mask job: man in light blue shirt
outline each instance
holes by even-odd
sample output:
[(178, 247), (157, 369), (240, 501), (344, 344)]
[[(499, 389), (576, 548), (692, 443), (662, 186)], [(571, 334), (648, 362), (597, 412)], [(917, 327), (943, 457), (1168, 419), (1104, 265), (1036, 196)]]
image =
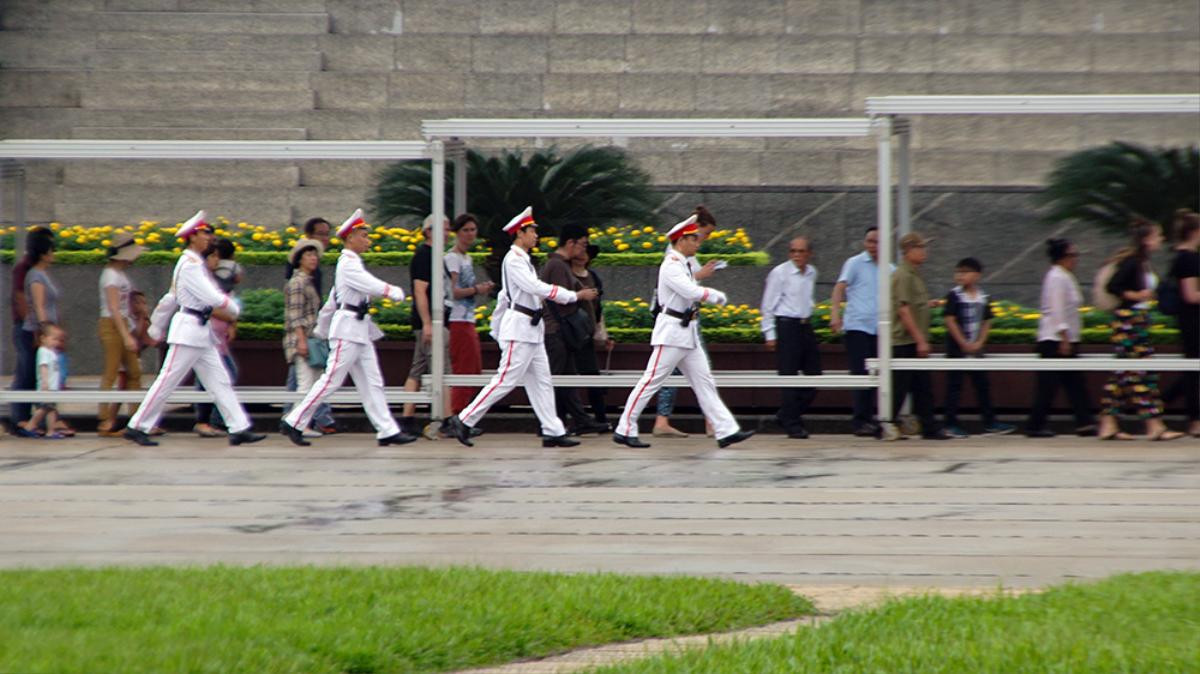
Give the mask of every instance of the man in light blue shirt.
[[(832, 294), (830, 326), (834, 333), (844, 332), (843, 344), (846, 348), (850, 374), (867, 374), (865, 360), (877, 356), (878, 234), (878, 228), (873, 226), (867, 230), (863, 240), (864, 251), (847, 259), (841, 270)], [(871, 437), (878, 435), (879, 427), (874, 418), (875, 392), (869, 388), (854, 391), (854, 405), (853, 428), (856, 436)], [(842, 308), (843, 300), (846, 304), (843, 321)]]

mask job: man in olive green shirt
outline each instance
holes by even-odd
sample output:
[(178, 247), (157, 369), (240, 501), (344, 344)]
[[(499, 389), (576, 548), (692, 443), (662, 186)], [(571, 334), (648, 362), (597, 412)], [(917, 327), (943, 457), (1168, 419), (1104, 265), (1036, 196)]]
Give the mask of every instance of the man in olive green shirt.
[[(892, 276), (893, 336), (893, 356), (897, 358), (925, 358), (930, 354), (929, 335), (931, 313), (930, 300), (926, 285), (919, 273), (919, 268), (926, 260), (929, 241), (916, 232), (911, 232), (900, 239), (901, 263)], [(925, 439), (944, 440), (951, 438), (936, 422), (933, 411), (932, 382), (929, 373), (925, 371), (895, 370), (893, 374), (893, 401), (892, 418), (896, 419), (907, 395), (911, 392), (915, 411), (921, 423), (922, 435)]]

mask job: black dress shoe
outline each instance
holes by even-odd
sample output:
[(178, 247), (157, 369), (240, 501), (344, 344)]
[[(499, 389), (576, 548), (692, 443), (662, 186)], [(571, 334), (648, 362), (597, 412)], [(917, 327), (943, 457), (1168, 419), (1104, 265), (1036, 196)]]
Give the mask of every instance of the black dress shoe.
[(484, 434), (484, 432), (481, 428), (477, 427), (473, 427), (469, 429), (469, 435), (472, 439), (480, 436)]
[(755, 431), (739, 431), (719, 439), (718, 440), (718, 448), (725, 448), (729, 446), (743, 441), (754, 435)]
[(400, 445), (411, 443), (417, 441), (417, 436), (412, 435), (402, 431), (401, 431), (393, 435), (378, 439), (377, 442), (379, 446)]
[(880, 433), (880, 427), (876, 424), (868, 422), (857, 426), (854, 429), (853, 434), (858, 437), (879, 437)]
[(144, 432), (131, 427), (125, 430), (123, 437), (136, 443), (141, 446), (158, 446), (158, 442), (151, 439), (149, 435)]
[(1085, 426), (1077, 427), (1075, 430), (1076, 435), (1080, 437), (1094, 437), (1098, 435), (1098, 427), (1094, 424), (1090, 424)]
[(616, 433), (613, 433), (612, 438), (615, 443), (633, 448), (647, 448), (652, 446), (648, 443), (643, 442), (635, 436), (627, 436)]
[(542, 447), (571, 447), (578, 446), (581, 442), (571, 439), (566, 435), (561, 436), (554, 436), (542, 438)]
[(612, 431), (610, 424), (599, 422), (585, 422), (577, 424), (572, 432), (573, 435), (604, 434)]
[(235, 446), (245, 444), (250, 444), (258, 442), (266, 438), (266, 434), (258, 434), (247, 430), (241, 432), (228, 434), (228, 438), (229, 444)]
[(1027, 430), (1025, 433), (1026, 436), (1032, 438), (1052, 438), (1056, 436), (1055, 432), (1051, 430), (1043, 428), (1044, 429), (1039, 429)]
[(469, 447), (474, 446), (471, 440), (472, 434), (472, 429), (464, 424), (458, 416), (458, 414), (447, 418), (447, 425), (451, 435), (457, 439), (462, 444)]
[(809, 439), (809, 433), (804, 427), (788, 432), (787, 437), (791, 439)]
[(930, 433), (923, 433), (922, 438), (926, 440), (951, 440), (955, 437), (945, 429), (939, 429)]
[(304, 438), (303, 432), (297, 429), (284, 421), (280, 421), (280, 433), (286, 437), (294, 444), (298, 446), (311, 446), (311, 442)]

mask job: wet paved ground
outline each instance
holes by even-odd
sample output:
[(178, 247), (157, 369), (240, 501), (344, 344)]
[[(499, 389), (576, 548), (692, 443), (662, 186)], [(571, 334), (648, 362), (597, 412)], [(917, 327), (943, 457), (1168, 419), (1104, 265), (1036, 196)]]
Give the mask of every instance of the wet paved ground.
[(138, 448), (119, 440), (0, 440), (0, 567), (76, 564), (229, 563), (477, 564), (518, 569), (702, 574), (807, 585), (1038, 586), (1071, 578), (1095, 578), (1121, 571), (1200, 568), (1200, 441), (1109, 443), (1073, 438), (1034, 441), (1021, 437), (889, 444), (834, 435), (794, 442), (780, 436), (757, 436), (737, 449), (717, 450), (711, 439), (655, 440), (652, 450), (619, 449), (606, 438), (591, 438), (572, 450), (543, 450), (531, 436), (488, 434), (471, 450), (446, 441), (379, 449), (369, 435), (344, 435), (299, 449), (276, 435), (259, 445), (238, 448), (175, 433), (158, 448)]

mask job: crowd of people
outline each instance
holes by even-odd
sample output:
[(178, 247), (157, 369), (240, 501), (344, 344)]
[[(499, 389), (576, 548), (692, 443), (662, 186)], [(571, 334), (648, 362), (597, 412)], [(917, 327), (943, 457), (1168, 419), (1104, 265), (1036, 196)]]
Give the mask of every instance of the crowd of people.
[[(687, 437), (671, 424), (675, 391), (662, 385), (671, 373), (685, 375), (705, 415), (708, 435), (724, 448), (753, 434), (740, 429), (718, 394), (700, 330), (699, 304), (726, 302), (723, 292), (701, 284), (721, 268), (717, 260), (700, 266), (695, 254), (718, 222), (702, 205), (690, 217), (670, 229), (655, 293), (651, 359), (614, 424), (610, 423), (603, 388), (586, 388), (586, 406), (574, 387), (552, 387), (551, 375), (600, 374), (599, 355), (613, 350), (603, 319), (603, 278), (590, 266), (598, 253), (582, 226), (567, 225), (539, 271), (529, 253), (538, 243), (537, 222), (528, 208), (503, 228), (514, 239), (497, 280), (480, 279), (468, 253), (479, 235), (479, 220), (469, 213), (438, 223), (429, 215), (410, 268), (414, 357), (404, 388), (414, 392), (433, 367), (432, 229), (441, 225), (455, 241), (444, 257), (446, 345), (443, 361), (453, 374), (480, 374), (482, 362), (475, 310), (478, 302), (497, 295), (490, 333), (502, 346), (500, 369), (485, 388), (454, 387), (447, 392), (445, 420), (421, 424), (410, 402), (396, 421), (387, 406), (373, 341), (382, 335), (368, 313), (373, 298), (404, 299), (404, 291), (369, 274), (360, 256), (371, 244), (361, 210), (336, 230), (343, 245), (327, 298), (321, 266), (322, 255), (331, 248), (332, 224), (313, 217), (287, 256), (283, 348), (288, 367), (287, 389), (307, 392), (302, 403), (285, 408), (280, 430), (297, 445), (338, 431), (327, 397), (351, 375), (382, 446), (450, 436), (470, 446), (488, 409), (521, 384), (540, 422), (545, 446), (573, 446), (571, 435), (612, 433), (613, 441), (633, 448), (650, 446), (638, 438), (638, 417), (657, 396), (652, 436)], [(212, 390), (215, 404), (196, 404), (194, 433), (239, 444), (260, 441), (232, 388), (239, 372), (231, 351), (239, 309), (234, 293), (243, 276), (231, 241), (217, 238), (201, 211), (176, 232), (186, 247), (175, 268), (170, 289), (152, 312), (126, 272), (144, 251), (128, 233), (113, 236), (100, 277), (97, 334), (104, 358), (99, 388), (141, 389), (141, 351), (167, 342), (159, 374), (123, 430), (118, 426), (119, 404), (100, 404), (96, 432), (152, 446), (168, 395), (193, 371), (197, 387)], [(1140, 219), (1131, 224), (1131, 242), (1104, 263), (1093, 290), (1094, 301), (1112, 311), (1112, 343), (1117, 358), (1139, 360), (1155, 353), (1150, 338), (1152, 302), (1177, 321), (1185, 358), (1200, 358), (1200, 215), (1180, 210), (1173, 224), (1177, 242), (1167, 275), (1156, 275), (1150, 257), (1165, 244), (1161, 225)], [(1132, 369), (1112, 373), (1102, 391), (1096, 416), (1080, 371), (1037, 370), (1034, 401), (1023, 432), (1032, 437), (1052, 437), (1046, 418), (1059, 388), (1064, 389), (1073, 411), (1076, 434), (1111, 440), (1133, 440), (1117, 423), (1126, 412), (1145, 422), (1145, 437), (1157, 441), (1200, 435), (1200, 371), (1185, 372), (1170, 391), (1160, 392), (1157, 373)], [(899, 239), (899, 264), (890, 266), (893, 357), (922, 359), (931, 353), (930, 325), (935, 311), (943, 312), (946, 358), (985, 358), (993, 314), (991, 298), (981, 284), (984, 265), (972, 256), (956, 262), (952, 286), (941, 298), (932, 296), (922, 272), (932, 241), (913, 231)], [(59, 317), (59, 288), (53, 279), (54, 233), (36, 227), (28, 232), (25, 255), (13, 266), (14, 390), (59, 390), (68, 377), (67, 336)], [(759, 308), (765, 349), (775, 355), (778, 375), (819, 375), (823, 372), (814, 321), (818, 275), (811, 240), (801, 235), (788, 242), (787, 260), (768, 271)], [(942, 418), (937, 419), (930, 372), (894, 370), (893, 409), (878, 413), (873, 389), (855, 391), (852, 418), (855, 436), (898, 437), (904, 426), (880, 422), (897, 419), (907, 398), (919, 424), (905, 429), (928, 439), (947, 440), (969, 436), (959, 415), (965, 379), (971, 380), (985, 435), (1012, 433), (1017, 427), (997, 420), (986, 370), (949, 371)], [(831, 296), (830, 329), (840, 335), (851, 374), (866, 374), (866, 360), (877, 356), (879, 233), (873, 226), (864, 234), (862, 251), (843, 261)], [(1066, 238), (1045, 243), (1050, 265), (1043, 278), (1035, 352), (1042, 358), (1076, 358), (1081, 350), (1084, 296), (1074, 273), (1082, 251)], [(61, 438), (76, 434), (50, 402), (12, 404), (9, 429), (19, 436)], [(804, 417), (818, 395), (816, 388), (783, 388), (777, 418), (788, 438), (808, 438)], [(1182, 434), (1165, 426), (1163, 404), (1182, 396), (1188, 425)]]

